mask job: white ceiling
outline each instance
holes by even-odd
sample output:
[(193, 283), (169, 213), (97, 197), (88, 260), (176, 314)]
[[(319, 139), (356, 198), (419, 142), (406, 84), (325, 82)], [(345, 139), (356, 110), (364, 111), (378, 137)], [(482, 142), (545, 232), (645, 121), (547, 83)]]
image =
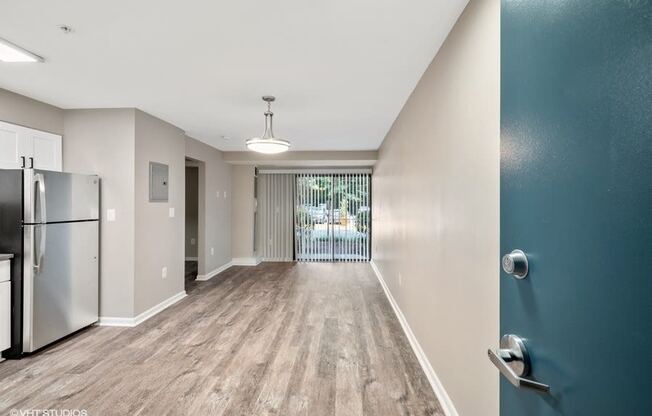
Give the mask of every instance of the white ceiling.
[[(366, 150), (378, 147), (414, 87), (466, 4), (468, 0), (213, 0), (120, 0), (100, 1), (78, 0), (0, 0), (0, 36), (44, 57), (44, 64), (9, 64), (0, 62), (0, 86), (63, 108), (136, 107), (176, 125), (194, 137), (223, 150), (244, 150), (243, 139), (262, 134), (264, 104), (259, 97), (264, 94), (276, 95), (275, 114), (275, 135), (292, 141), (294, 150)], [(61, 24), (71, 25), (75, 32), (65, 35), (57, 28)]]

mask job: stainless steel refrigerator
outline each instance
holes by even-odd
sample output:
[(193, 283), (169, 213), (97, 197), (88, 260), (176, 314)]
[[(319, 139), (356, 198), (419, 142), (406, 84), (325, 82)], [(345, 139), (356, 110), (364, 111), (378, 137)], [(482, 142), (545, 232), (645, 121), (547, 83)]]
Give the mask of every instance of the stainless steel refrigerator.
[(12, 347), (4, 353), (7, 358), (14, 358), (36, 350), (98, 321), (99, 261), (99, 177), (95, 175), (85, 175), (30, 169), (18, 170), (0, 170), (0, 252), (14, 254), (11, 273), (12, 291)]

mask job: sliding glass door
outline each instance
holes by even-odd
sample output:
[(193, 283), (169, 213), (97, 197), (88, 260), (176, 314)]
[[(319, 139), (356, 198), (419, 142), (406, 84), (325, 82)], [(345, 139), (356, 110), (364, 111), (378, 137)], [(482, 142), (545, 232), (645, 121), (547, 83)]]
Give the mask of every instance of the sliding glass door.
[(295, 178), (295, 252), (297, 261), (368, 261), (370, 257), (371, 211), (371, 179), (369, 174), (297, 174)]
[(296, 174), (295, 179), (295, 256), (297, 261), (328, 261), (332, 259), (332, 248), (330, 230), (328, 226), (329, 213), (332, 205), (332, 176)]

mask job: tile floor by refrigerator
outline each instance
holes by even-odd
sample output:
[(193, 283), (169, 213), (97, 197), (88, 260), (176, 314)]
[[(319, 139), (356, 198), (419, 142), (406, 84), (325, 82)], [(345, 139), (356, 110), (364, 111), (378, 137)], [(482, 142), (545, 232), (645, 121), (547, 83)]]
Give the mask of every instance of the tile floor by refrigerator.
[(436, 398), (369, 264), (293, 263), (264, 263), (256, 267), (234, 267), (206, 282), (198, 283), (188, 297), (135, 328), (93, 327), (25, 359), (5, 362), (0, 367), (0, 414), (10, 409), (85, 409), (88, 415), (166, 414), (231, 415), (444, 415)]

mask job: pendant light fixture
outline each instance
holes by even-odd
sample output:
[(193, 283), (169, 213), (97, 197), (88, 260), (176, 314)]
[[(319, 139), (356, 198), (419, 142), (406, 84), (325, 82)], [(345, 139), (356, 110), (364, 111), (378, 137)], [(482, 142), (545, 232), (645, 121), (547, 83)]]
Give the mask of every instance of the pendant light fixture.
[(275, 138), (273, 132), (272, 125), (273, 113), (271, 110), (271, 103), (275, 101), (275, 96), (263, 96), (262, 98), (267, 104), (267, 111), (264, 113), (265, 117), (265, 128), (263, 136), (260, 138), (257, 137), (246, 140), (246, 145), (249, 150), (262, 153), (271, 154), (281, 153), (290, 149), (290, 141)]

